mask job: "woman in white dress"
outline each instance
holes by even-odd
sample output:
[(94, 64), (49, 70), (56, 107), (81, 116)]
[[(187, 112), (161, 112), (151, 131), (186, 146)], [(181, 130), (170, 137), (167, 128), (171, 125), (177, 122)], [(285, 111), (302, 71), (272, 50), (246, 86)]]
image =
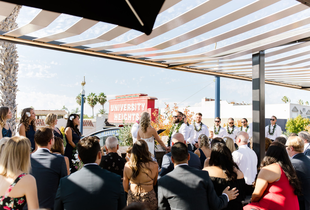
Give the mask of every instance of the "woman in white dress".
[(155, 140), (160, 144), (162, 148), (168, 152), (168, 150), (171, 148), (166, 147), (162, 140), (160, 138), (156, 130), (156, 129), (151, 126), (151, 121), (149, 113), (145, 112), (143, 112), (141, 116), (140, 123), (140, 125), (137, 136), (137, 140), (143, 140), (147, 143), (149, 150), (149, 151), (152, 155), (153, 159), (155, 156)]

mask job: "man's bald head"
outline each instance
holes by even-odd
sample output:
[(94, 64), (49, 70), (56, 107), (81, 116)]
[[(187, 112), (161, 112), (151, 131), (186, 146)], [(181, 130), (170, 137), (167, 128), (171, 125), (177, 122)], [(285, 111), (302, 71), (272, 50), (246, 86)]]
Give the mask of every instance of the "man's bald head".
[[(249, 139), (249, 136), (247, 132), (242, 131), (241, 130), (238, 134), (236, 139), (241, 141), (239, 142), (242, 144), (247, 144)], [(237, 145), (239, 143), (238, 141)]]
[(179, 142), (187, 144), (186, 143), (186, 142), (184, 138), (183, 134), (179, 133), (175, 133), (172, 137), (172, 142), (175, 143)]

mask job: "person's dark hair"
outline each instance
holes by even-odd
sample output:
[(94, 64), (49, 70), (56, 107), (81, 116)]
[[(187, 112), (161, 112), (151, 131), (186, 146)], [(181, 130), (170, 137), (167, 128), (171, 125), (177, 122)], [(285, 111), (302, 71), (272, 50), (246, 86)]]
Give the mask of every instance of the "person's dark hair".
[(31, 120), (30, 122), (30, 116), (27, 116), (30, 114), (31, 110), (35, 110), (32, 108), (27, 108), (23, 109), (21, 114), (20, 123), (18, 124), (24, 124), (26, 133), (29, 129), (29, 125), (32, 125), (34, 130), (36, 130), (36, 125), (35, 120)]
[(40, 128), (35, 132), (34, 139), (37, 145), (38, 144), (40, 146), (47, 146), (49, 141), (53, 138), (53, 130), (51, 128), (47, 127), (43, 127), (41, 128)]
[(299, 135), (295, 133), (291, 133), (289, 136), (289, 137), (293, 136), (297, 136)]
[[(133, 144), (130, 158), (132, 174), (132, 178), (136, 178), (139, 174), (142, 168), (143, 168), (143, 164), (146, 163), (153, 162), (151, 157), (151, 153), (149, 152), (147, 143), (143, 140), (138, 140)], [(151, 171), (148, 167), (144, 166), (146, 168)]]
[(216, 117), (215, 120), (217, 119), (221, 121), (221, 118), (220, 117)]
[(198, 115), (202, 117), (202, 113), (196, 113), (196, 115)]
[(277, 121), (277, 117), (273, 115), (273, 116), (270, 117), (274, 117)]
[(212, 139), (211, 144), (211, 150), (213, 146), (217, 143), (222, 143), (226, 145), (225, 141), (221, 138), (220, 137), (216, 137)]
[[(279, 142), (283, 144), (284, 145), (285, 145), (287, 140), (286, 139), (285, 137), (276, 137), (275, 142)], [(298, 136), (298, 135), (297, 134), (297, 136)]]
[(299, 195), (301, 195), (301, 186), (295, 171), (292, 165), (284, 145), (279, 142), (273, 142), (268, 149), (266, 154), (264, 158), (261, 163), (261, 168), (272, 164), (275, 163), (279, 164), (288, 179), (290, 184), (294, 189), (294, 194)]
[[(67, 120), (67, 123), (65, 129), (68, 127), (69, 127), (75, 131), (79, 136), (81, 136), (80, 132), (78, 128), (78, 125), (74, 126), (73, 120), (77, 117), (79, 117), (79, 115), (77, 114), (70, 114), (70, 115)], [(73, 119), (72, 117), (73, 115)]]
[(234, 118), (230, 117), (229, 119), (228, 117), (228, 122), (230, 120), (234, 121)]
[(98, 152), (100, 152), (100, 145), (98, 139), (95, 137), (90, 136), (82, 139), (78, 142), (77, 147), (78, 152), (79, 156), (84, 164), (90, 163), (94, 163), (95, 162), (97, 158)]
[(178, 142), (174, 144), (171, 148), (171, 155), (172, 157), (177, 163), (186, 161), (188, 158), (188, 150), (187, 146), (184, 143)]
[(63, 139), (59, 137), (54, 137), (54, 143), (51, 149), (51, 150), (53, 153), (57, 152), (61, 154), (62, 155), (64, 155), (64, 150)]
[(265, 153), (267, 151), (272, 142), (273, 141), (269, 138), (265, 137)]
[(212, 147), (211, 154), (209, 162), (210, 167), (211, 166), (216, 166), (220, 167), (224, 171), (227, 176), (227, 181), (236, 180), (237, 178), (237, 174), (238, 173), (234, 172), (234, 167), (238, 169), (238, 167), (236, 163), (233, 160), (231, 152), (227, 146), (225, 144), (221, 143), (217, 143)]
[(180, 111), (178, 111), (179, 114), (183, 116), (184, 114)]
[(10, 107), (3, 106), (1, 107), (0, 108), (0, 125), (3, 129), (5, 127), (6, 119), (8, 113), (10, 109), (8, 108)]

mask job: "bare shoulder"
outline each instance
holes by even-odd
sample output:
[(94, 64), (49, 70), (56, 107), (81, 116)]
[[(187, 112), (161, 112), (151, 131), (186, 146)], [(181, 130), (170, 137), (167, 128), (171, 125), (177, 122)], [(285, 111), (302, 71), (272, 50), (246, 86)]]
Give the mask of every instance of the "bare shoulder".
[(68, 127), (65, 129), (65, 133), (72, 132), (70, 127)]
[(234, 172), (237, 173), (237, 179), (241, 179), (244, 178), (244, 174), (239, 170), (240, 169), (234, 168)]
[(29, 187), (34, 185), (35, 183), (36, 185), (36, 181), (35, 179), (32, 175), (28, 174), (26, 175), (19, 180), (21, 181), (19, 181), (21, 185), (26, 186), (24, 187)]
[(277, 180), (281, 177), (281, 169), (279, 165), (275, 163), (270, 165), (269, 165), (262, 168), (259, 173), (258, 176), (258, 178), (261, 178), (269, 182), (269, 183), (273, 182)]

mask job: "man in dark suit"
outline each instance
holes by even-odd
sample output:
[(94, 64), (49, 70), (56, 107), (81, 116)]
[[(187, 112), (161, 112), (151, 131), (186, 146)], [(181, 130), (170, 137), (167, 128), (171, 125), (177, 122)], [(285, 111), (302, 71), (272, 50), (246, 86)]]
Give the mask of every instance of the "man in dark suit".
[[(172, 171), (174, 169), (174, 165), (171, 160), (171, 153), (172, 152), (168, 153), (163, 156), (161, 170), (158, 178), (160, 178), (164, 176), (168, 173)], [(197, 155), (190, 151), (188, 151), (190, 158), (188, 162), (188, 164), (189, 166), (194, 168), (201, 169), (201, 163), (199, 158)], [(183, 134), (179, 133), (177, 133), (173, 135), (172, 140), (172, 145), (178, 142), (184, 143), (186, 144)]]
[(309, 133), (305, 131), (302, 131), (298, 133), (298, 135), (304, 142), (304, 148), (303, 152), (306, 156), (310, 157), (310, 135)]
[(59, 155), (53, 154), (50, 151), (54, 142), (54, 137), (53, 130), (50, 128), (44, 127), (37, 130), (34, 137), (35, 142), (38, 148), (35, 152), (31, 154), (31, 167), (30, 174), (34, 176), (36, 180), (39, 204), (39, 208), (54, 209), (54, 201), (59, 183), (60, 179), (61, 178), (67, 175), (67, 169), (64, 157)]
[(84, 164), (82, 169), (68, 176), (61, 179), (57, 192), (55, 200), (55, 210), (60, 210), (67, 209), (65, 210), (90, 209), (99, 209), (120, 210), (125, 207), (125, 196), (123, 187), (120, 176), (114, 173), (100, 168), (99, 164), (101, 160), (101, 154), (99, 140), (95, 137), (87, 137), (81, 140), (80, 140), (77, 146), (79, 158)]
[(182, 209), (186, 210), (195, 209), (204, 210), (215, 209), (219, 210), (226, 207), (229, 201), (235, 199), (238, 194), (235, 188), (229, 191), (229, 187), (226, 188), (221, 196), (217, 196), (210, 178), (208, 172), (196, 169), (188, 166), (188, 161), (190, 157), (187, 147), (184, 143), (177, 142), (172, 146), (171, 151), (172, 156), (171, 158), (175, 168), (174, 170), (158, 180), (158, 210), (175, 209)]
[(303, 153), (304, 143), (304, 142), (300, 137), (296, 136), (291, 136), (293, 137), (289, 137), (286, 143), (286, 148), (289, 156), (291, 157), (291, 161), (294, 168), (296, 172), (302, 188), (302, 194), (304, 195), (298, 196), (298, 198), (300, 210), (310, 210), (310, 159)]

